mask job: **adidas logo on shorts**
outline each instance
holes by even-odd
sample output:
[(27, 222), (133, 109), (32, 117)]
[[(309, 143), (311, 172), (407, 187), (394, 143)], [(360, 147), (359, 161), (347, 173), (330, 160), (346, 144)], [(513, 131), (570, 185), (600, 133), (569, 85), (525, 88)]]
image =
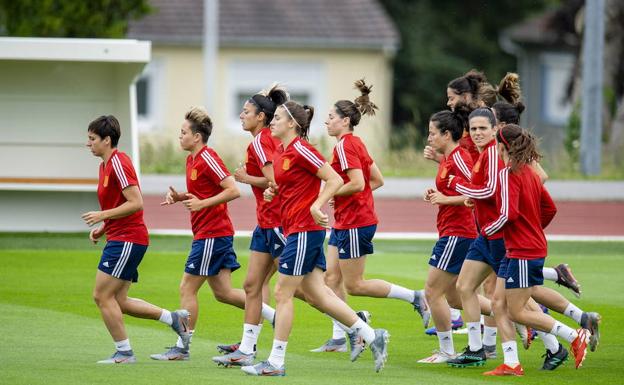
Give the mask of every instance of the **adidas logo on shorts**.
[(342, 254), (346, 253), (346, 252), (342, 247), (339, 251), (339, 253), (343, 253)]
[(276, 244), (274, 245), (274, 249), (279, 249), (280, 247), (280, 245)]
[(285, 263), (284, 262), (281, 266), (282, 268), (287, 269), (288, 267), (289, 266)]
[(108, 261), (106, 261), (102, 264), (104, 265), (102, 266), (109, 267), (109, 265)]
[(509, 277), (507, 281), (508, 283), (512, 283), (515, 282), (512, 277)]
[(431, 258), (433, 260), (437, 260), (436, 256), (434, 255), (432, 255)]
[(192, 269), (195, 268), (194, 264), (192, 263), (187, 267)]

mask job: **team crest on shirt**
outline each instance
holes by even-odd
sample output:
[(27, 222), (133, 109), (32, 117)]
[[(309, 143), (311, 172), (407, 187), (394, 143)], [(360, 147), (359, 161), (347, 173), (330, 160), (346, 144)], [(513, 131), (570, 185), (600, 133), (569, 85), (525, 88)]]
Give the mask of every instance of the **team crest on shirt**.
[(446, 178), (448, 173), (448, 169), (445, 167), (444, 167), (441, 172), (440, 174), (440, 178), (443, 179), (445, 179)]
[(479, 161), (474, 165), (473, 170), (474, 173), (480, 172), (479, 171), (481, 165), (481, 162)]
[(109, 180), (109, 176), (107, 175), (106, 174), (103, 182), (103, 187), (107, 187), (108, 185)]
[(284, 158), (282, 162), (282, 169), (285, 170), (289, 170), (290, 166), (290, 159), (288, 158)]
[(190, 179), (194, 181), (197, 180), (197, 169), (192, 169), (191, 171), (191, 175)]

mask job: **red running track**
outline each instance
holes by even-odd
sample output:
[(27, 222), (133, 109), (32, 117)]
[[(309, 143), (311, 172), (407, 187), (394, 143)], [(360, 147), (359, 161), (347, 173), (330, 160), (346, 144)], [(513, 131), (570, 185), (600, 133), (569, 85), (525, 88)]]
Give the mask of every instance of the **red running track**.
[[(624, 236), (624, 202), (579, 202), (563, 201), (557, 203), (558, 213), (548, 228), (546, 232), (553, 235)], [(379, 219), (378, 232), (436, 232), (436, 218), (437, 208), (420, 200), (410, 199), (376, 199), (376, 207)], [(160, 229), (190, 229), (189, 213), (180, 204), (173, 206), (160, 206), (163, 197), (157, 196), (144, 196), (145, 221), (150, 230)], [(250, 231), (254, 229), (256, 224), (255, 211), (255, 201), (253, 197), (243, 197), (229, 203), (229, 210), (235, 229)]]

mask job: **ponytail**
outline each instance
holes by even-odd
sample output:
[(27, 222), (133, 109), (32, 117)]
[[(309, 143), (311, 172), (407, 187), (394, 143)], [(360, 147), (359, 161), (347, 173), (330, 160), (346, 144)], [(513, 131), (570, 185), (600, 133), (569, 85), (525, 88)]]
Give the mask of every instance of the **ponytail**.
[(378, 107), (370, 100), (369, 95), (372, 89), (372, 85), (366, 85), (364, 79), (360, 79), (354, 83), (355, 87), (360, 91), (361, 95), (356, 98), (353, 102), (348, 100), (340, 100), (334, 104), (335, 109), (338, 115), (342, 118), (348, 117), (351, 130), (359, 124), (362, 115), (367, 115), (374, 116)]
[(276, 83), (273, 83), (268, 90), (263, 90), (251, 97), (248, 101), (256, 107), (256, 114), (263, 112), (265, 115), (264, 124), (268, 125), (273, 118), (276, 108), (280, 105), (284, 104), (289, 99), (289, 95), (285, 88)]
[(525, 165), (531, 164), (534, 161), (539, 161), (542, 156), (537, 149), (537, 140), (535, 136), (526, 130), (515, 124), (507, 124), (500, 129), (496, 134), (497, 143), (502, 143), (509, 155), (511, 171), (516, 171)]
[(452, 140), (456, 142), (460, 140), (468, 123), (468, 117), (471, 109), (464, 105), (458, 105), (454, 111), (445, 110), (435, 113), (430, 117), (430, 121), (434, 123), (442, 135), (446, 132), (450, 132)]

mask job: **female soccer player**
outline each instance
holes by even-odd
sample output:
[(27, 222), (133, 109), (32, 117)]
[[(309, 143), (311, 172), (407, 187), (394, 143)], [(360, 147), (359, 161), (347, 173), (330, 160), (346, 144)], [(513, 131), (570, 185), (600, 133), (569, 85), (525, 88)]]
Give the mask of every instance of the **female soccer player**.
[(162, 309), (140, 299), (127, 297), (131, 283), (138, 280), (138, 267), (147, 249), (149, 241), (147, 229), (143, 220), (142, 198), (135, 170), (129, 157), (116, 149), (121, 135), (120, 123), (113, 115), (99, 117), (89, 124), (87, 145), (93, 155), (101, 158), (97, 195), (102, 211), (93, 211), (82, 214), (83, 220), (90, 226), (103, 222), (100, 226), (91, 230), (88, 238), (95, 244), (105, 234), (107, 241), (99, 263), (93, 297), (100, 311), (105, 324), (115, 343), (116, 351), (110, 358), (97, 362), (102, 364), (131, 363), (136, 362), (124, 325), (122, 314), (128, 314), (135, 317), (158, 320), (171, 326), (178, 335), (183, 346), (188, 346), (190, 336), (188, 332), (189, 314), (187, 310), (178, 310), (174, 312)]
[[(496, 135), (498, 151), (506, 166), (499, 172), (500, 188), (496, 195), (500, 215), (492, 221), (484, 224), (479, 232), (489, 238), (501, 230), (508, 253), (500, 268), (505, 272), (506, 300), (509, 314), (513, 321), (556, 335), (570, 342), (575, 361), (576, 368), (580, 367), (585, 358), (590, 332), (582, 328), (575, 330), (541, 312), (527, 310), (526, 306), (536, 288), (543, 283), (542, 269), (547, 251), (547, 245), (543, 229), (550, 223), (556, 212), (555, 205), (539, 177), (530, 165), (532, 161), (539, 160), (540, 156), (536, 148), (535, 138), (517, 125), (506, 125), (499, 130)], [(492, 371), (483, 374), (489, 375), (524, 375), (519, 361), (514, 367), (505, 362)]]
[[(342, 301), (346, 297), (343, 286), (349, 295), (400, 299), (412, 304), (425, 318), (429, 316), (423, 293), (377, 279), (367, 280), (363, 278), (367, 255), (373, 254), (373, 239), (378, 221), (375, 211), (372, 191), (384, 184), (381, 172), (368, 153), (366, 147), (360, 138), (352, 134), (354, 129), (359, 123), (362, 115), (374, 115), (377, 106), (368, 99), (372, 86), (367, 86), (363, 80), (358, 80), (354, 84), (361, 94), (355, 101), (339, 100), (331, 107), (325, 124), (329, 135), (337, 139), (337, 144), (333, 151), (331, 166), (341, 177), (345, 183), (334, 196), (334, 212), (335, 222), (332, 229), (327, 250), (327, 270), (325, 274), (325, 282)], [(346, 351), (346, 341), (343, 329), (334, 320), (333, 337), (322, 346), (314, 351)], [(357, 345), (351, 337), (352, 361), (361, 353), (362, 345)]]
[[(387, 358), (388, 331), (381, 329), (374, 330), (362, 320), (324, 284), (325, 257), (323, 251), (323, 243), (329, 218), (320, 208), (330, 200), (343, 184), (340, 177), (307, 140), (310, 124), (314, 111), (312, 107), (304, 106), (289, 100), (277, 109), (271, 124), (272, 135), (278, 138), (282, 143), (273, 160), (275, 181), (265, 192), (266, 199), (270, 200), (279, 194), (281, 201), (281, 214), (282, 224), (287, 240), (283, 251), (279, 258), (279, 274), (274, 296), (277, 302), (275, 332), (272, 350), (268, 360), (253, 366), (245, 366), (241, 369), (250, 375), (285, 376), (284, 358), (293, 318), (293, 297), (297, 288), (301, 289), (307, 301), (315, 307), (347, 326), (369, 344), (374, 358), (376, 371), (381, 370)], [(325, 181), (324, 188), (320, 189), (321, 181)]]
[(265, 318), (273, 319), (274, 311), (262, 302), (262, 292), (263, 284), (273, 273), (274, 259), (281, 254), (285, 241), (282, 231), (281, 225), (279, 196), (269, 202), (264, 200), (263, 193), (270, 181), (274, 183), (274, 175), (272, 163), (275, 151), (280, 144), (278, 139), (272, 136), (268, 126), (274, 115), (276, 108), (288, 100), (288, 95), (284, 88), (274, 85), (268, 90), (254, 95), (245, 102), (240, 118), (244, 130), (250, 132), (255, 139), (248, 145), (245, 166), (236, 171), (234, 177), (238, 182), (250, 184), (256, 200), (257, 207), (256, 211), (258, 224), (253, 233), (250, 248), (250, 254), (248, 270), (244, 285), (245, 293), (245, 316), (241, 343), (231, 352), (222, 356), (213, 357), (213, 361), (221, 365), (229, 365), (247, 366), (253, 363), (256, 343), (262, 326), (260, 313), (265, 312)]
[(432, 189), (427, 190), (424, 197), (426, 201), (436, 203), (440, 195), (460, 197), (450, 204), (440, 205), (437, 220), (439, 239), (434, 248), (429, 262), (430, 266), (425, 289), (426, 297), (437, 332), (440, 350), (431, 356), (418, 362), (425, 363), (444, 363), (455, 355), (452, 336), (449, 303), (454, 307), (461, 307), (461, 302), (455, 288), (456, 280), (469, 247), (476, 236), (476, 230), (470, 209), (464, 205), (464, 199), (446, 186), (450, 175), (462, 174), (469, 179), (473, 161), (467, 151), (459, 145), (464, 129), (467, 112), (463, 107), (454, 111), (443, 111), (436, 113), (430, 117), (428, 143), (435, 151), (442, 153), (444, 157), (440, 163), (436, 179), (436, 190)]
[[(231, 288), (231, 273), (240, 267), (233, 248), (233, 240), (234, 230), (228, 213), (227, 202), (239, 197), (240, 193), (235, 181), (216, 152), (206, 145), (212, 131), (212, 122), (207, 112), (202, 107), (194, 107), (186, 113), (180, 132), (179, 140), (182, 149), (189, 152), (186, 164), (186, 177), (187, 193), (179, 193), (171, 186), (162, 205), (170, 205), (180, 202), (190, 211), (193, 239), (192, 247), (186, 263), (180, 287), (180, 301), (191, 313), (189, 328), (191, 336), (194, 332), (199, 310), (197, 294), (202, 285), (207, 281), (211, 288), (214, 296), (218, 301), (245, 309), (245, 294), (243, 290)], [(154, 360), (188, 360), (190, 350), (179, 341), (165, 353), (151, 355)]]

